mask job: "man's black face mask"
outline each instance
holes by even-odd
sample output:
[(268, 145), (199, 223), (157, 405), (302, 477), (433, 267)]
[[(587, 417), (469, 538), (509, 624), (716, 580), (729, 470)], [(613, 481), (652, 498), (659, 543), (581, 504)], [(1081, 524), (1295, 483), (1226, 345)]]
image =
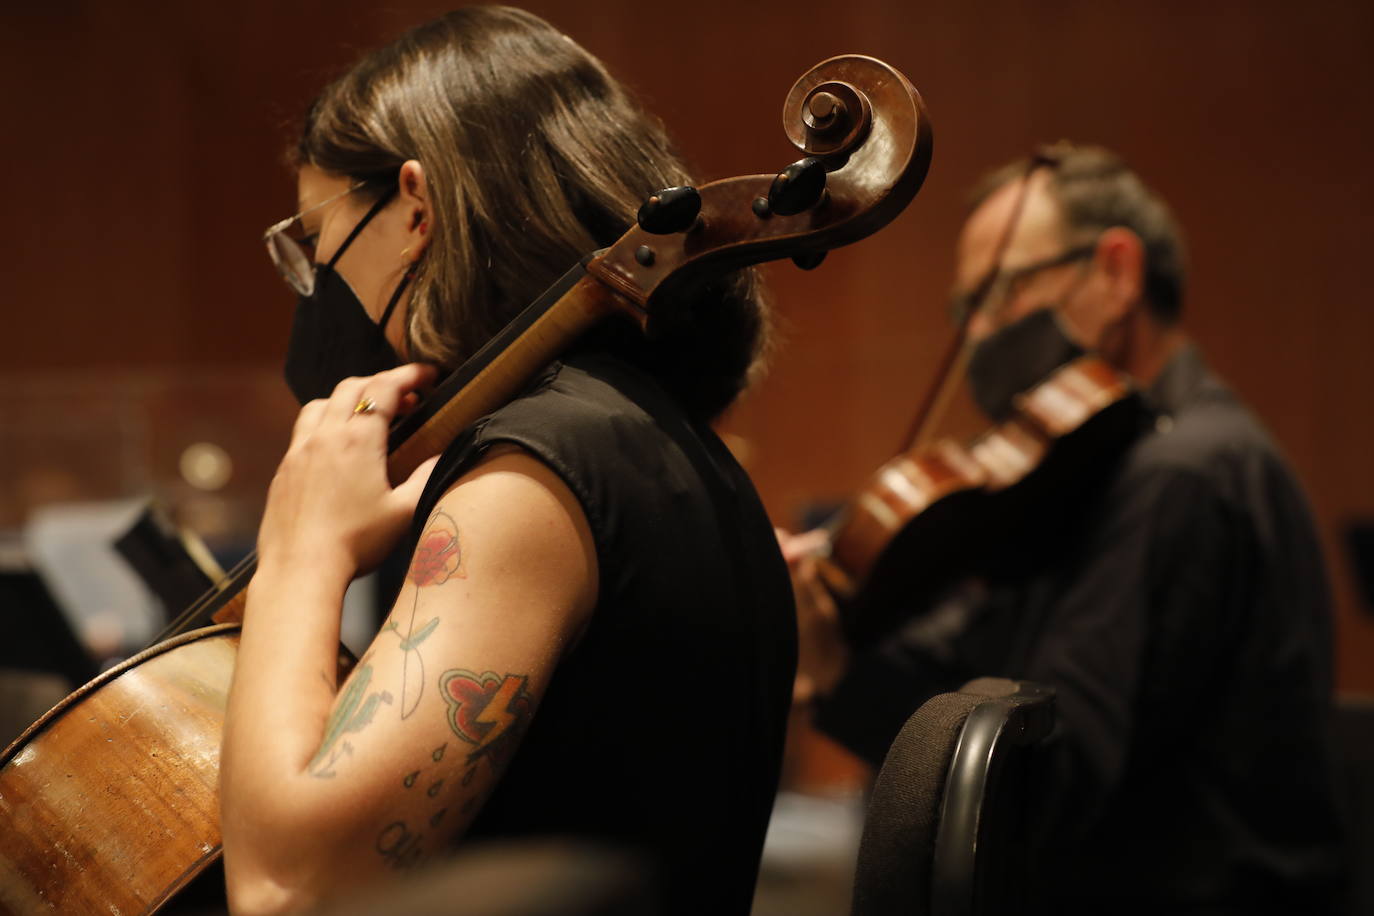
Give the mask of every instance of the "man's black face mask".
[(1065, 334), (1054, 308), (1041, 308), (997, 330), (976, 344), (970, 357), (967, 372), (972, 396), (980, 408), (995, 421), (1005, 420), (1012, 413), (1014, 396), (1031, 388), (1058, 368), (1084, 354), (1085, 350)]

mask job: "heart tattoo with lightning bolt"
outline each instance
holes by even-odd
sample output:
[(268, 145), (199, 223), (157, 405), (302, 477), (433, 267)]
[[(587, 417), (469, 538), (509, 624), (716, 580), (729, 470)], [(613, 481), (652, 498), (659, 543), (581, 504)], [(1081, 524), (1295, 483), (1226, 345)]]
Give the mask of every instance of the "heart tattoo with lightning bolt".
[(527, 690), (527, 676), (509, 674), (502, 676), (490, 671), (481, 674), (459, 669), (446, 671), (439, 679), (440, 691), (448, 706), (447, 714), (450, 727), (459, 738), (474, 746), (467, 758), (471, 764), (486, 756), (494, 767), (499, 767), (509, 758), (532, 716), (533, 704)]

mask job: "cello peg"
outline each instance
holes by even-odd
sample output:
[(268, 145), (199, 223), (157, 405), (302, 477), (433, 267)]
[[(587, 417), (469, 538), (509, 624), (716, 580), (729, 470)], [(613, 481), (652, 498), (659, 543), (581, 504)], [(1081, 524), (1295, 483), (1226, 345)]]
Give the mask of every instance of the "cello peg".
[(636, 220), (640, 228), (649, 233), (657, 235), (665, 235), (687, 230), (695, 226), (701, 207), (700, 193), (692, 186), (680, 186), (661, 190), (652, 195), (638, 210)]
[(801, 253), (793, 256), (792, 259), (796, 266), (803, 270), (811, 270), (820, 265), (826, 256), (827, 252), (823, 250)]
[(825, 191), (826, 175), (823, 160), (817, 157), (806, 157), (786, 167), (775, 178), (768, 193), (768, 203), (772, 212), (784, 216), (795, 215), (813, 207), (820, 202)]

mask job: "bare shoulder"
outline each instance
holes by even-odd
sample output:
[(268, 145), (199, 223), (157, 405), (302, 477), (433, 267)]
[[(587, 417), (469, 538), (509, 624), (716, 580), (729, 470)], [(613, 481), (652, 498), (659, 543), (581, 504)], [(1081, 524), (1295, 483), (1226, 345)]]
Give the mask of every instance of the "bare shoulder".
[(537, 591), (580, 618), (589, 614), (597, 598), (598, 572), (594, 538), (585, 514), (575, 495), (552, 469), (519, 446), (505, 444), (492, 448), (478, 464), (456, 481), (440, 498), (426, 521), (407, 578), (412, 585), (449, 563), (472, 590), (514, 592)]

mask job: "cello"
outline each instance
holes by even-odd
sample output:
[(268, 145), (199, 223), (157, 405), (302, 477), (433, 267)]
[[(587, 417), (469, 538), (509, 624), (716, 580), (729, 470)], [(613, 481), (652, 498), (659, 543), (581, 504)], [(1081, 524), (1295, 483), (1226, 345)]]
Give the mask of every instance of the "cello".
[[(657, 192), (639, 211), (637, 224), (609, 248), (594, 254), (567, 273), (396, 425), (391, 432), (387, 468), (392, 482), (400, 481), (474, 422), (515, 396), (530, 378), (591, 326), (616, 316), (627, 317), (649, 333), (682, 288), (754, 263), (791, 256), (802, 267), (815, 267), (829, 249), (856, 241), (884, 226), (912, 200), (924, 181), (932, 150), (931, 131), (920, 97), (901, 73), (873, 58), (846, 56), (824, 61), (798, 79), (784, 103), (784, 128), (804, 157), (775, 175), (752, 175)], [(59, 703), (0, 755), (0, 809), (9, 827), (0, 836), (0, 913), (75, 912), (151, 913), (162, 909), (219, 859), (218, 763), (220, 739), (248, 582), (255, 566), (251, 557), (176, 620), (158, 643), (95, 679)]]

